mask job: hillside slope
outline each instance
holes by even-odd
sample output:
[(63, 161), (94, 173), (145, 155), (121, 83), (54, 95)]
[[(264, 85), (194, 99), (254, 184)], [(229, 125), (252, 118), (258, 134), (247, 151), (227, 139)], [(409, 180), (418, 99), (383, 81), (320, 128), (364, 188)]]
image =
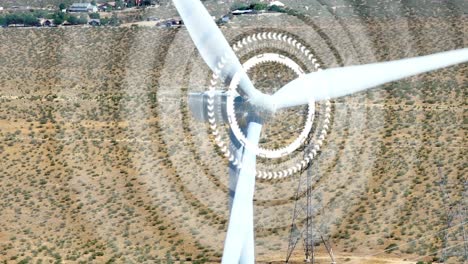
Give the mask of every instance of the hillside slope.
[[(142, 263), (167, 262), (172, 259), (219, 261), (227, 218), (227, 162), (216, 150), (208, 135), (208, 127), (197, 123), (188, 112), (185, 93), (206, 88), (210, 74), (197, 55), (186, 31), (143, 28), (63, 28), (59, 29), (5, 29), (0, 31), (0, 152), (0, 259), (15, 262), (26, 259), (89, 263), (119, 262)], [(463, 198), (463, 187), (466, 182), (466, 94), (468, 65), (464, 64), (396, 82), (374, 90), (333, 100), (333, 124), (319, 159), (320, 178), (314, 188), (317, 202), (323, 209), (315, 215), (318, 226), (330, 237), (337, 255), (350, 256), (389, 257), (412, 260), (430, 260), (441, 255), (443, 230), (446, 226), (444, 204), (458, 204)], [(314, 30), (334, 44), (337, 60), (332, 59), (327, 47), (310, 43), (326, 67), (396, 59), (465, 47), (467, 18), (345, 19), (346, 30), (334, 30), (338, 23), (325, 18), (314, 19), (315, 30), (303, 25), (296, 27), (294, 19), (279, 17), (280, 24), (304, 39), (314, 41)], [(278, 261), (284, 257), (292, 214), (296, 177), (273, 183), (258, 181), (256, 197), (257, 255), (260, 260)], [(236, 23), (223, 30), (231, 41), (251, 32), (251, 27), (235, 27)], [(440, 192), (438, 166), (447, 177), (450, 201), (444, 201)], [(453, 228), (449, 229), (454, 241), (459, 241), (462, 221), (455, 219)], [(259, 68), (257, 75), (270, 74)], [(363, 33), (365, 38), (349, 37)]]

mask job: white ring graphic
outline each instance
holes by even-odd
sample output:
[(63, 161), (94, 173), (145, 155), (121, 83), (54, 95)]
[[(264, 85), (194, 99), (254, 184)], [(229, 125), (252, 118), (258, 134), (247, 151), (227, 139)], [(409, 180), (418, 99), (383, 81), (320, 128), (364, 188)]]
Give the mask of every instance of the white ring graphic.
[[(295, 141), (285, 148), (273, 150), (262, 149), (250, 143), (245, 137), (238, 126), (235, 118), (233, 102), (233, 96), (229, 95), (227, 102), (228, 108), (229, 123), (236, 137), (241, 144), (261, 157), (270, 158), (276, 158), (286, 156), (299, 148), (305, 141), (312, 127), (315, 109), (313, 101), (309, 103), (309, 108), (307, 120), (304, 128), (301, 134)], [(299, 162), (287, 169), (276, 171), (268, 171), (256, 170), (256, 177), (263, 179), (278, 179), (290, 176), (306, 168), (319, 151), (328, 131), (330, 120), (331, 105), (329, 100), (325, 100), (325, 111), (323, 125), (317, 140), (312, 143), (312, 147), (306, 152), (303, 159)], [(208, 102), (207, 106), (208, 112), (208, 120), (216, 143), (225, 156), (234, 165), (240, 168), (241, 164), (234, 154), (230, 152), (228, 145), (221, 138), (216, 122), (216, 116), (214, 112), (214, 97), (216, 89), (221, 71), (225, 65), (226, 59), (222, 57), (213, 73), (208, 92)], [(258, 41), (276, 41), (291, 46), (297, 50), (311, 62), (317, 71), (321, 70), (320, 65), (309, 50), (299, 42), (291, 37), (282, 33), (270, 32), (265, 32), (252, 35), (242, 39), (233, 46), (233, 51), (238, 51)], [(289, 67), (298, 75), (304, 73), (297, 63), (282, 55), (272, 53), (267, 55), (271, 61), (275, 61), (283, 64)], [(247, 70), (261, 62), (268, 62), (257, 55), (242, 65)], [(231, 81), (229, 89), (231, 91), (236, 88), (239, 82), (238, 73), (236, 73)]]
[[(264, 158), (279, 158), (288, 155), (300, 147), (304, 143), (312, 128), (314, 118), (315, 106), (313, 99), (308, 103), (308, 113), (304, 128), (299, 136), (290, 144), (286, 147), (272, 150), (259, 147), (255, 144), (253, 144), (247, 139), (237, 123), (234, 107), (234, 95), (240, 80), (237, 72), (230, 83), (229, 89), (232, 93), (228, 93), (227, 108), (227, 112), (229, 124), (237, 140), (250, 151), (252, 151), (257, 155)], [(299, 76), (305, 73), (303, 69), (295, 62), (289, 58), (275, 53), (264, 53), (251, 58), (243, 64), (243, 68), (247, 72), (253, 67), (259, 64), (269, 62), (276, 62), (284, 65), (291, 69)]]

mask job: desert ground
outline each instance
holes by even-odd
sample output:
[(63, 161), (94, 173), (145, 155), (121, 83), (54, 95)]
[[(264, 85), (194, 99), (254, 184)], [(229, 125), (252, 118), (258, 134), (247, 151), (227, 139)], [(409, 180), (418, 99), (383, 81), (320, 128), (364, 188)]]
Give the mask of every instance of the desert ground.
[[(208, 125), (193, 119), (187, 104), (187, 93), (207, 90), (212, 73), (200, 58), (185, 29), (160, 29), (148, 27), (119, 27), (109, 28), (0, 29), (0, 260), (9, 263), (219, 263), (228, 219), (228, 162), (216, 146)], [(332, 100), (332, 122), (323, 146), (312, 166), (316, 230), (328, 238), (339, 263), (388, 264), (438, 261), (446, 256), (446, 263), (462, 263), (462, 230), (468, 224), (458, 213), (447, 226), (448, 212), (466, 207), (466, 177), (467, 63), (387, 84), (372, 90)], [(324, 68), (392, 60), (467, 47), (467, 19), (465, 15), (386, 17), (315, 17), (282, 15), (239, 18), (221, 29), (232, 44), (246, 36), (267, 30), (294, 36), (312, 50)], [(279, 263), (285, 259), (299, 175), (274, 181), (257, 180), (255, 199), (256, 252), (259, 263)], [(300, 128), (303, 116), (290, 111), (273, 117), (262, 145), (273, 148), (286, 143)], [(265, 91), (277, 89), (295, 75), (277, 65), (267, 63), (251, 70), (252, 79)], [(280, 165), (267, 159), (259, 159), (259, 168), (267, 170)], [(318, 263), (329, 263), (323, 247), (318, 245)], [(302, 263), (300, 242), (294, 260)], [(227, 126), (220, 125), (226, 139)], [(296, 127), (287, 132), (292, 121)], [(247, 51), (241, 60), (249, 59)], [(300, 159), (300, 151), (292, 159)], [(288, 161), (279, 160), (287, 167)]]

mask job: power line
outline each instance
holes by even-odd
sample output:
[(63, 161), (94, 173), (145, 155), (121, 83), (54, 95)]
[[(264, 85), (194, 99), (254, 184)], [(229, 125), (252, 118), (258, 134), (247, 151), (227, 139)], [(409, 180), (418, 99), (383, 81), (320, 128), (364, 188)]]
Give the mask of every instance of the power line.
[(465, 243), (466, 242), (461, 242), (452, 246), (443, 248), (436, 251), (431, 252), (428, 254), (423, 256), (419, 256), (416, 258), (408, 260), (410, 261), (414, 261), (428, 256), (432, 256), (437, 253), (443, 251), (460, 246), (460, 245)]
[(391, 251), (402, 246), (421, 240), (424, 238), (428, 237), (433, 236), (436, 234), (443, 232), (449, 229), (452, 229), (458, 226), (467, 224), (468, 222), (468, 221), (466, 221), (459, 224), (451, 226), (453, 227), (443, 229), (436, 232), (433, 232), (427, 235), (425, 235), (417, 239), (412, 240), (402, 244), (400, 244), (396, 246), (382, 251), (374, 254), (366, 255), (365, 256), (365, 257), (369, 257), (378, 255), (384, 253), (388, 251)]
[[(460, 204), (458, 204), (457, 216), (461, 218), (461, 223), (454, 225), (452, 220), (454, 220), (456, 211), (451, 210), (454, 208), (448, 208), (447, 205), (449, 201), (450, 197), (446, 191), (445, 186), (447, 183), (447, 178), (442, 175), (441, 167), (439, 165), (438, 169), (441, 179), (440, 183), (441, 191), (443, 198), (444, 207), (447, 215), (447, 228), (442, 229), (436, 232), (431, 233), (423, 236), (417, 239), (409, 241), (406, 243), (398, 245), (377, 253), (367, 256), (375, 256), (395, 249), (405, 245), (419, 241), (427, 237), (433, 236), (440, 233), (444, 232), (443, 244), (445, 244), (441, 250), (438, 250), (442, 252), (442, 259), (444, 262), (447, 257), (447, 249), (452, 248), (451, 246), (447, 246), (449, 237), (449, 232), (447, 231), (456, 227), (461, 226), (462, 230), (464, 249), (464, 260), (468, 259), (468, 252), (467, 237), (465, 225), (468, 222), (465, 214), (466, 208), (463, 211)], [(465, 191), (468, 190), (468, 186), (467, 184), (464, 185)], [(465, 197), (465, 194), (462, 195)]]

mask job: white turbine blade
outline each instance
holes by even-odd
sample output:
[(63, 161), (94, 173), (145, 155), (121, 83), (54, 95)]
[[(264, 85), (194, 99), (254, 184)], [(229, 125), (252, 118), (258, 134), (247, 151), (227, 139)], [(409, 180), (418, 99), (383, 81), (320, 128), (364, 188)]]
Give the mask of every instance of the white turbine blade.
[[(243, 92), (251, 99), (263, 94), (255, 89), (252, 83), (248, 77), (238, 59), (220, 30), (217, 26), (213, 19), (200, 1), (196, 0), (173, 0), (173, 2), (201, 56), (210, 68), (215, 71), (220, 63), (224, 65), (220, 74), (217, 74), (221, 77), (231, 79), (237, 71), (240, 75), (240, 81), (239, 85)], [(220, 61), (223, 56), (226, 61)]]
[[(232, 162), (230, 162), (229, 165), (229, 212), (231, 212), (234, 199), (235, 193), (236, 188), (239, 175), (239, 170), (238, 165), (236, 165)], [(230, 150), (235, 156), (236, 160), (241, 161), (244, 150), (244, 148), (237, 140), (231, 129), (230, 134), (230, 138), (231, 142), (230, 146)]]
[[(241, 252), (239, 263), (252, 263), (255, 258), (254, 251), (254, 243), (253, 210), (253, 205), (248, 210), (253, 212), (250, 214), (245, 214), (253, 217), (250, 219), (245, 221), (246, 224), (245, 229), (248, 231), (244, 240)], [(230, 162), (229, 167), (229, 211), (231, 212), (236, 189), (237, 183), (239, 176), (239, 170), (237, 166)], [(231, 132), (230, 134), (231, 142), (237, 146), (230, 145), (231, 153), (235, 153), (236, 160), (242, 160), (244, 151), (244, 147), (240, 145), (235, 138), (235, 135)]]
[[(254, 264), (253, 222), (253, 198), (255, 186), (256, 160), (256, 154), (244, 148), (244, 151), (234, 196), (224, 248), (222, 264), (234, 264), (243, 263)], [(259, 140), (262, 125), (255, 122), (249, 122), (247, 129), (247, 139), (251, 142), (257, 144)]]
[(242, 250), (239, 263), (242, 264), (254, 264), (255, 262), (255, 248), (254, 235), (253, 214), (253, 202), (250, 209), (251, 213), (247, 214), (250, 216), (248, 220), (246, 218), (246, 224), (248, 224), (246, 227), (247, 231)]
[(299, 105), (307, 104), (312, 97), (316, 101), (323, 100), (329, 98), (334, 98), (351, 94), (414, 75), (450, 66), (468, 61), (468, 48), (444, 52), (418, 57), (404, 59), (393, 61), (346, 67), (334, 68), (307, 74), (296, 79), (287, 84), (273, 95), (273, 100), (274, 108), (277, 109)]

